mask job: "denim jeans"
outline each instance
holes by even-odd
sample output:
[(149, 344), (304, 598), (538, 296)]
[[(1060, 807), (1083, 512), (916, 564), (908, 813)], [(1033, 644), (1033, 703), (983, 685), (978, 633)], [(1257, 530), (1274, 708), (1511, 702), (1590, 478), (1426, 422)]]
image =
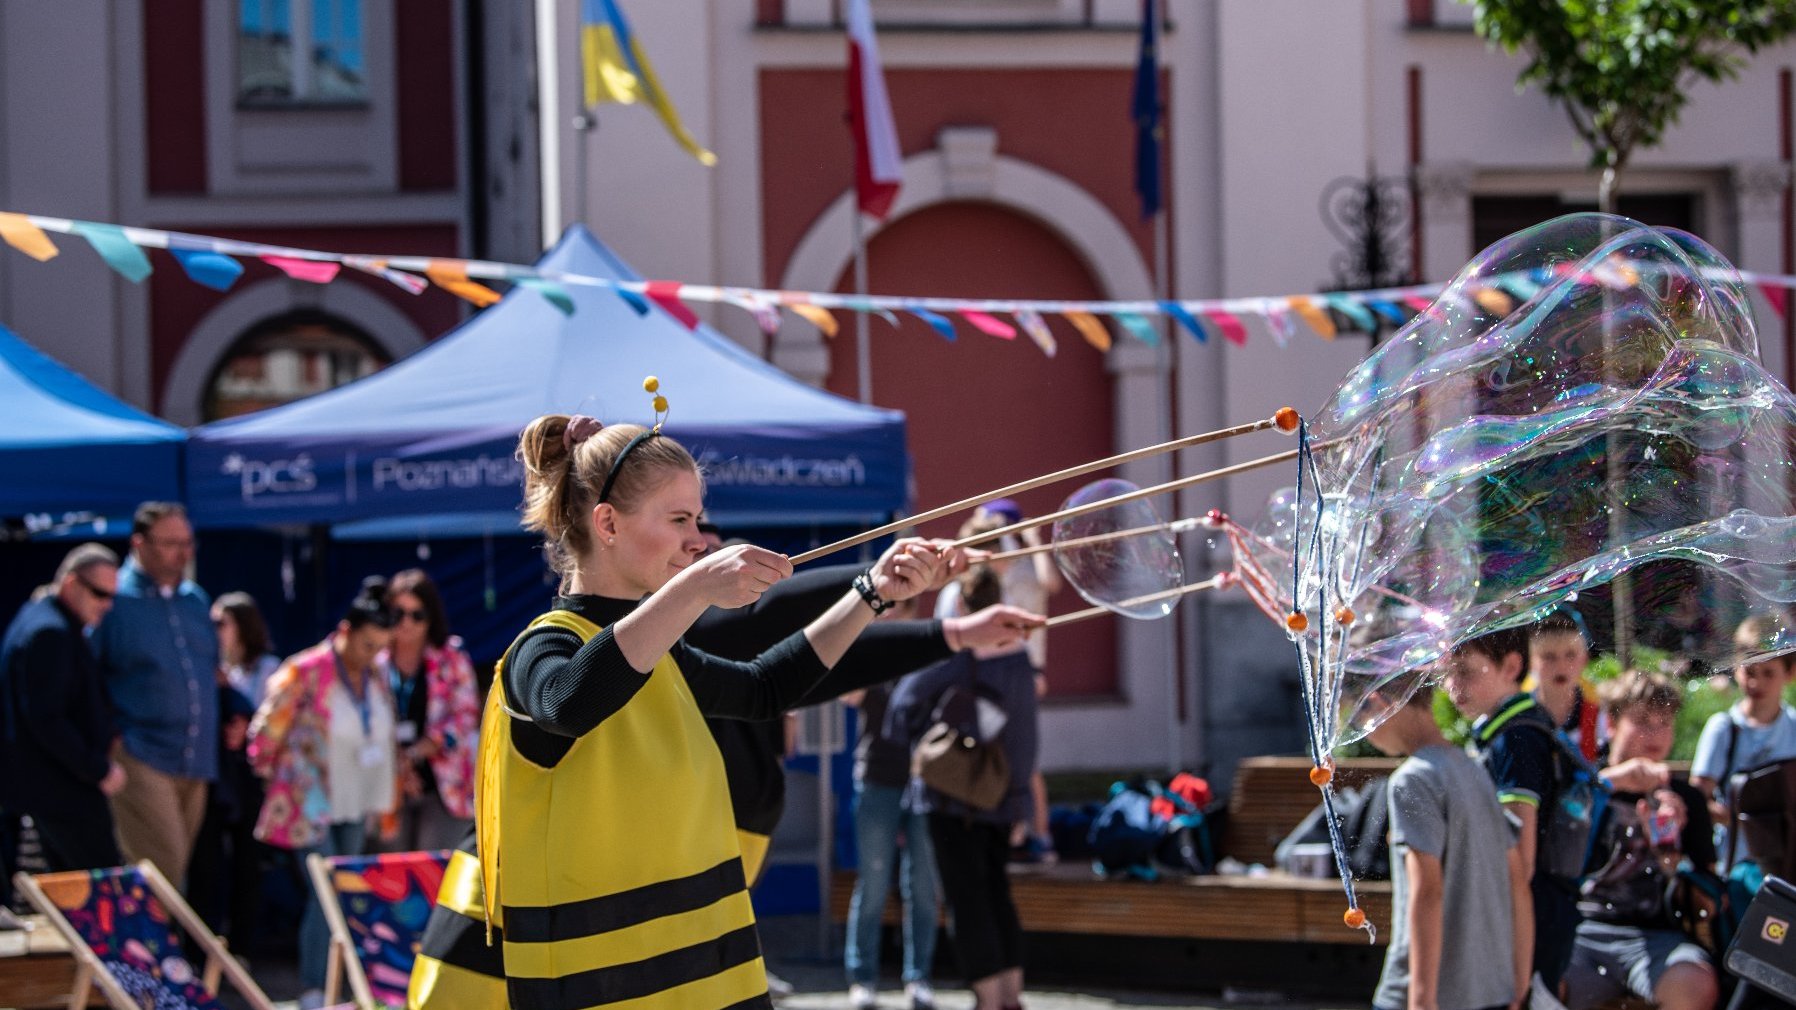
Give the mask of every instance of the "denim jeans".
[[(300, 975), (303, 989), (323, 989), (325, 982), (329, 942), (329, 930), (318, 896), (314, 894), (306, 902), (299, 933)], [(365, 826), (361, 821), (331, 823), (317, 846), (295, 852), (310, 891), (310, 876), (305, 870), (306, 858), (314, 852), (324, 856), (359, 855), (363, 853)]]
[[(845, 951), (845, 966), (850, 982), (873, 986), (878, 981), (881, 923), (896, 861), (900, 866), (899, 884), (905, 912), (903, 920), (904, 962), (902, 978), (906, 983), (928, 979), (937, 935), (938, 913), (934, 855), (926, 816), (902, 809), (903, 789), (856, 782), (855, 815), (859, 870), (851, 901)], [(900, 856), (899, 838), (902, 831), (905, 844)]]

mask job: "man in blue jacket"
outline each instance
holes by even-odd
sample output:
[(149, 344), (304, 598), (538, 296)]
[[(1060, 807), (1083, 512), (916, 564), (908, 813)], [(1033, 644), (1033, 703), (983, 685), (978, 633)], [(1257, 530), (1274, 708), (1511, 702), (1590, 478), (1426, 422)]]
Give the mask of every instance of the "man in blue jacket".
[(176, 503), (152, 502), (141, 505), (134, 516), (130, 556), (119, 572), (119, 592), (112, 611), (93, 636), (104, 679), (123, 742), (117, 758), (126, 773), (126, 786), (111, 799), (120, 845), (128, 860), (149, 859), (178, 887), (183, 884), (194, 841), (203, 820), (209, 782), (216, 777), (218, 759), (217, 640), (210, 618), (211, 599), (186, 575), (194, 556), (194, 537), (183, 506)]
[(0, 639), (0, 768), (0, 797), (9, 817), (30, 816), (50, 871), (102, 868), (121, 863), (108, 800), (124, 783), (124, 772), (109, 756), (114, 734), (99, 673), (86, 633), (110, 611), (118, 582), (118, 558), (109, 548), (89, 542), (74, 549), (64, 559), (53, 582), (22, 607)]

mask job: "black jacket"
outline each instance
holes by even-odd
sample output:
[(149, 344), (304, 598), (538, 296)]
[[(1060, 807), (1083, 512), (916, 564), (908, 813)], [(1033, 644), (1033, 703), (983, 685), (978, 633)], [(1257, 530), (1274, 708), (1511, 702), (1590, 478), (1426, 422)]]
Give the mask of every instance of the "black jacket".
[(0, 642), (0, 769), (0, 804), (14, 811), (67, 818), (79, 816), (105, 801), (97, 786), (110, 768), (109, 750), (116, 735), (95, 658), (78, 620), (53, 595), (29, 603), (18, 612)]

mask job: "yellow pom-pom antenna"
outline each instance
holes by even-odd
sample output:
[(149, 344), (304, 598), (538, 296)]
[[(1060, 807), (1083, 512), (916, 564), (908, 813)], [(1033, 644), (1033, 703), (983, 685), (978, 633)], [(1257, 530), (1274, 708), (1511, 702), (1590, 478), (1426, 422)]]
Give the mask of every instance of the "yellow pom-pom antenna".
[(643, 380), (643, 389), (652, 395), (651, 404), (654, 416), (651, 427), (654, 432), (659, 433), (665, 423), (669, 407), (667, 398), (660, 394), (660, 382), (656, 376), (650, 375)]

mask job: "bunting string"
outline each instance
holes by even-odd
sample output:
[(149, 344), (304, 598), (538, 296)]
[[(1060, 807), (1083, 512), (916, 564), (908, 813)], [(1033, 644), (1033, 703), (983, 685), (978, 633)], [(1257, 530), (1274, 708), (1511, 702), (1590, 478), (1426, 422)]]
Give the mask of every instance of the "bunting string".
[[(383, 280), (416, 296), (434, 286), (483, 308), (502, 298), (494, 283), (530, 290), (566, 316), (576, 312), (570, 288), (606, 288), (641, 316), (658, 307), (690, 329), (700, 322), (689, 303), (728, 305), (747, 312), (765, 334), (779, 330), (782, 308), (833, 338), (840, 330), (839, 312), (874, 314), (896, 327), (902, 315), (918, 319), (952, 342), (961, 324), (987, 336), (1015, 342), (1020, 332), (1047, 357), (1058, 349), (1046, 318), (1060, 317), (1093, 348), (1107, 352), (1114, 341), (1106, 317), (1124, 334), (1150, 346), (1161, 342), (1160, 318), (1202, 343), (1214, 336), (1239, 347), (1249, 342), (1248, 320), (1257, 321), (1281, 348), (1304, 328), (1322, 340), (1334, 340), (1345, 327), (1363, 333), (1400, 325), (1432, 308), (1447, 288), (1441, 283), (1289, 295), (1177, 300), (1099, 300), (984, 299), (850, 294), (718, 286), (666, 280), (623, 280), (500, 262), (423, 256), (346, 254), (106, 223), (0, 211), (0, 241), (41, 263), (59, 255), (53, 235), (81, 237), (115, 272), (138, 284), (154, 271), (146, 250), (168, 251), (192, 282), (226, 292), (244, 275), (243, 259), (264, 263), (303, 283), (329, 284), (346, 268)], [(1501, 318), (1553, 278), (1519, 273), (1499, 276), (1453, 291), (1461, 309)], [(1758, 289), (1780, 319), (1789, 309), (1788, 291), (1796, 286), (1796, 276), (1740, 271), (1734, 276)], [(1587, 273), (1591, 282), (1620, 287), (1639, 282), (1638, 270), (1618, 259), (1601, 263)]]

